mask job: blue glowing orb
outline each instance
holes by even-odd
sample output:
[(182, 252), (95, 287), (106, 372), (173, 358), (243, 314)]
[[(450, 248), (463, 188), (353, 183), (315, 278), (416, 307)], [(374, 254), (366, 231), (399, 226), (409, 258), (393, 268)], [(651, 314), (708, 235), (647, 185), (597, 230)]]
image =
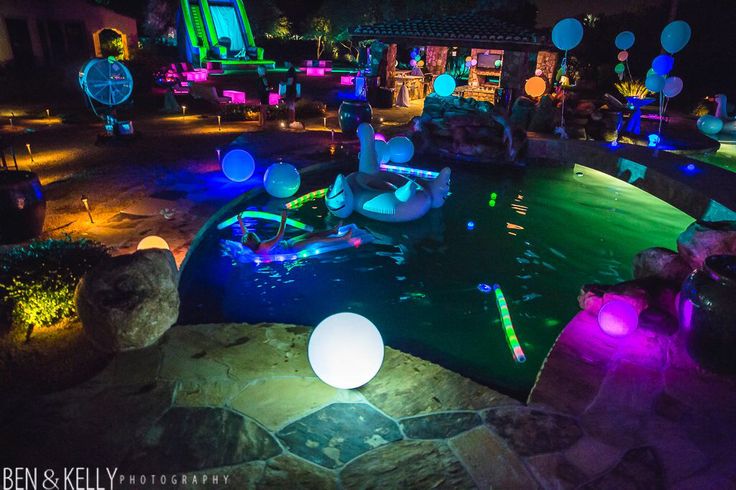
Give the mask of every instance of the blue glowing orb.
[(481, 292), (487, 294), (491, 293), (493, 291), (493, 287), (487, 284), (483, 283), (479, 283), (476, 288)]
[(264, 186), (267, 192), (272, 196), (278, 198), (286, 198), (295, 194), (298, 190), (301, 182), (298, 170), (292, 164), (279, 162), (270, 165), (263, 176)]
[(468, 221), (466, 227), (468, 228), (466, 229), (470, 231), (474, 230), (475, 226), (475, 223), (472, 221)]
[(255, 170), (255, 162), (250, 153), (243, 149), (237, 148), (228, 150), (221, 159), (221, 167), (224, 174), (228, 179), (234, 182), (245, 182), (252, 176)]
[(655, 134), (649, 134), (648, 137), (649, 142), (648, 145), (650, 147), (656, 147), (660, 141), (660, 139), (659, 135)]
[(444, 73), (436, 78), (433, 84), (434, 90), (438, 95), (443, 96), (448, 96), (452, 95), (456, 87), (456, 83), (454, 78), (450, 74)]

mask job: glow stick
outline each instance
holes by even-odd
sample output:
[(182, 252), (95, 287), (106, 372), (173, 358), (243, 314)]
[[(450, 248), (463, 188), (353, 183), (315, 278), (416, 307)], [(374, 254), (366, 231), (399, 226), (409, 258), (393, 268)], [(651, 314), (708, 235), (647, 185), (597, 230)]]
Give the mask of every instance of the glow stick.
[[(217, 227), (218, 231), (237, 223), (238, 217), (261, 219), (279, 222), (281, 221), (281, 216), (276, 214), (262, 211), (257, 211), (247, 210), (220, 223)], [(306, 231), (311, 232), (315, 229), (311, 226), (293, 219), (287, 218), (286, 224), (295, 228)]]
[(291, 210), (300, 208), (301, 207), (308, 202), (325, 196), (329, 188), (323, 188), (311, 192), (289, 202), (285, 206), (286, 208)]
[(379, 168), (384, 171), (428, 179), (434, 179), (439, 176), (439, 172), (432, 171), (400, 166), (385, 164), (380, 164)]
[(498, 284), (494, 284), (493, 288), (502, 322), (506, 339), (511, 349), (516, 362), (521, 363), (526, 362), (526, 357), (522, 349), (515, 332), (511, 319), (507, 304), (503, 293)]

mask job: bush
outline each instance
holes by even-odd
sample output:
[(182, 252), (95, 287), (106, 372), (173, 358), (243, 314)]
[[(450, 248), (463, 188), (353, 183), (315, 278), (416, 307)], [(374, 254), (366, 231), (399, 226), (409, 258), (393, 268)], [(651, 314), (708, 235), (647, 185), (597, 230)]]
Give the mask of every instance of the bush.
[(85, 239), (75, 241), (68, 237), (60, 240), (52, 239), (32, 242), (26, 246), (12, 248), (0, 255), (0, 301), (9, 312), (12, 325), (25, 330), (27, 340), (35, 327), (47, 327), (75, 315), (74, 291), (79, 280), (85, 273), (109, 255), (106, 248), (101, 244)]

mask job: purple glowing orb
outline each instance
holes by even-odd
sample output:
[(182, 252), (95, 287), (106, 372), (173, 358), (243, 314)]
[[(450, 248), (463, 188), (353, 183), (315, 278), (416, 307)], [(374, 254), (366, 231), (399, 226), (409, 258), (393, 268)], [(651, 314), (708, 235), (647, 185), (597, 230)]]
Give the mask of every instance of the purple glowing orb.
[(632, 305), (622, 300), (613, 300), (604, 304), (601, 308), (598, 314), (598, 323), (601, 329), (609, 335), (617, 337), (627, 335), (637, 328), (638, 324), (638, 313)]

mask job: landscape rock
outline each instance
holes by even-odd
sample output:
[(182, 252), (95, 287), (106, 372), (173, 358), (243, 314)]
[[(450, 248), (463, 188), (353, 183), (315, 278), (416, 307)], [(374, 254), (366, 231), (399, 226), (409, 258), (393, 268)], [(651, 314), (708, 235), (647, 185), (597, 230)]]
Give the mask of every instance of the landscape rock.
[(471, 429), (481, 424), (482, 422), (478, 414), (474, 412), (449, 412), (403, 419), (400, 423), (404, 432), (408, 438), (419, 439), (443, 439), (451, 437)]
[(568, 448), (577, 442), (584, 434), (574, 418), (557, 414), (547, 413), (540, 410), (530, 409), (524, 410), (517, 408), (499, 408), (488, 411), (485, 418), (487, 424), (508, 443), (510, 447), (523, 456), (527, 456), (563, 450)]
[(105, 352), (116, 352), (146, 347), (155, 343), (177, 320), (179, 311), (178, 272), (172, 253), (168, 250), (150, 249), (107, 259), (83, 277), (77, 287), (75, 297), (78, 313), (86, 333), (96, 346)]
[(633, 273), (635, 279), (641, 279), (650, 277), (654, 277), (669, 281), (675, 284), (679, 287), (682, 283), (693, 270), (690, 266), (678, 253), (668, 249), (659, 247), (653, 247), (640, 252), (634, 257), (633, 264)]
[(642, 447), (629, 450), (615, 467), (610, 471), (597, 479), (582, 486), (581, 489), (620, 489), (627, 488), (664, 489), (664, 475), (660, 464), (653, 450), (649, 447)]
[(728, 221), (712, 222), (698, 221), (693, 223), (683, 232), (679, 236), (677, 240), (677, 248), (679, 253), (692, 269), (696, 269), (702, 267), (707, 257), (713, 255), (736, 255), (736, 221)]

